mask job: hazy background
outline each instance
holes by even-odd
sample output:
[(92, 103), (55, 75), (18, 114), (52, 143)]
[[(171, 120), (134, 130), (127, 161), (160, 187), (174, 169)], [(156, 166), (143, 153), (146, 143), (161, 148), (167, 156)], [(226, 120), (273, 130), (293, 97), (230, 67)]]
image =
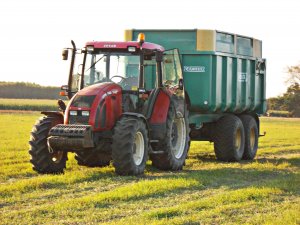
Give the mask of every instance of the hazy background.
[(0, 62), (1, 68), (0, 81), (23, 81), (34, 82), (39, 84), (59, 86), (67, 83), (69, 64), (61, 59), (61, 50), (65, 47), (69, 47), (71, 38), (75, 41), (78, 47), (83, 47), (86, 42), (91, 40), (116, 41), (122, 41), (124, 37), (124, 29), (140, 28), (147, 29), (215, 29), (253, 37), (263, 40), (263, 57), (267, 59), (267, 97), (276, 96), (286, 91), (285, 78), (285, 68), (289, 65), (294, 65), (300, 62), (300, 0), (278, 0), (274, 1), (260, 0), (226, 0), (197, 1), (193, 0), (175, 1), (165, 1), (159, 0), (143, 1), (129, 0), (125, 1), (111, 0), (107, 1), (79, 0), (66, 1), (60, 0), (1, 0), (0, 5)]

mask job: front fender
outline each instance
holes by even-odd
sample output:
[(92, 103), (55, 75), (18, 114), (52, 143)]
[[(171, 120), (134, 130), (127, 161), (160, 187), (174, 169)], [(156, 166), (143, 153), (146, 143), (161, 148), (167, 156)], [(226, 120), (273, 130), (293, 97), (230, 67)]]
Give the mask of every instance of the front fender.
[(63, 125), (64, 118), (64, 116), (63, 112), (57, 111), (42, 111), (41, 114), (48, 116), (59, 118), (59, 119)]
[(142, 119), (145, 123), (148, 130), (149, 130), (148, 127), (149, 129), (148, 124), (148, 122), (145, 116), (142, 114), (131, 112), (126, 112), (122, 113), (122, 114), (120, 118), (123, 116), (129, 116), (138, 118)]

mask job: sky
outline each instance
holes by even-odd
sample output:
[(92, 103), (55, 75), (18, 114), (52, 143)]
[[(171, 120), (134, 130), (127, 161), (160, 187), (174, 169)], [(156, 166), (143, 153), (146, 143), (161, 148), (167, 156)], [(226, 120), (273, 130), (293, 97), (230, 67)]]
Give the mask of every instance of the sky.
[(124, 29), (208, 29), (224, 31), (257, 38), (263, 41), (263, 58), (267, 58), (267, 97), (277, 96), (285, 92), (287, 87), (285, 83), (287, 74), (285, 72), (287, 66), (300, 64), (300, 0), (294, 0), (194, 0), (153, 0), (149, 1), (135, 0), (106, 0), (0, 0), (0, 62), (1, 68), (0, 81), (17, 81), (32, 82), (43, 85), (60, 86), (66, 84), (69, 70), (69, 63), (61, 60), (61, 52), (64, 47), (71, 47), (70, 40), (74, 40), (78, 48), (83, 47), (86, 42), (91, 40), (104, 41), (124, 41)]

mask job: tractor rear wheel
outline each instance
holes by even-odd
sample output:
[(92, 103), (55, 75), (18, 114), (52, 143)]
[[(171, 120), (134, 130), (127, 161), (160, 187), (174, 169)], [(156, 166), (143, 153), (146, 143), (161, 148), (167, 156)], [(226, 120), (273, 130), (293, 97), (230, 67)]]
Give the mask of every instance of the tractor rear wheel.
[(95, 148), (88, 150), (77, 152), (76, 153), (75, 158), (77, 161), (78, 165), (90, 167), (104, 167), (109, 165), (111, 160), (111, 144), (107, 143), (105, 143), (102, 147), (101, 149)]
[(76, 152), (75, 158), (78, 164), (78, 165), (82, 166), (93, 167), (101, 167), (108, 166), (110, 162), (111, 158), (111, 154), (109, 153), (103, 152), (99, 152), (99, 150), (97, 149), (92, 149), (90, 150), (83, 151), (79, 152)]
[(258, 146), (258, 129), (257, 124), (254, 118), (250, 115), (241, 115), (240, 118), (243, 124), (245, 133), (245, 146), (244, 150), (243, 159), (248, 160), (253, 160), (255, 157), (257, 152)]
[(190, 131), (188, 119), (188, 111), (186, 108), (184, 116), (179, 111), (177, 117), (175, 113), (175, 107), (171, 102), (167, 116), (166, 127), (166, 136), (156, 148), (165, 152), (161, 154), (152, 154), (150, 157), (153, 166), (159, 169), (164, 170), (171, 170), (175, 171), (178, 170), (182, 170), (183, 166), (184, 166), (187, 155), (189, 149), (190, 143), (189, 131)]
[(39, 119), (33, 127), (31, 133), (30, 142), (29, 140), (30, 147), (29, 154), (32, 156), (30, 161), (33, 165), (33, 169), (39, 173), (54, 173), (54, 174), (58, 173), (62, 173), (66, 167), (67, 153), (62, 151), (55, 151), (51, 153), (48, 148), (47, 141), (48, 134), (51, 128), (58, 124), (63, 123), (59, 117), (51, 116), (46, 116)]
[(112, 143), (112, 154), (113, 164), (115, 168), (116, 173), (120, 175), (138, 175), (143, 174), (148, 156), (148, 132), (145, 124), (143, 120), (138, 118), (127, 116), (123, 116), (117, 123), (115, 127), (113, 132)]
[(214, 148), (217, 159), (223, 161), (241, 161), (244, 151), (244, 145), (245, 141), (244, 134), (244, 128), (241, 120), (237, 116), (233, 115), (226, 115), (218, 120), (216, 126), (216, 132), (214, 138)]

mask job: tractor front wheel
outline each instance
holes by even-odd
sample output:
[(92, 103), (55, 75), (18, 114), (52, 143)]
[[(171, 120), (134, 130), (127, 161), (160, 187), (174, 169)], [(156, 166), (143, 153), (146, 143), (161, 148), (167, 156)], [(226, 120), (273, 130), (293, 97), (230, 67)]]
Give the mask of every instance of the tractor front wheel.
[(57, 117), (53, 116), (46, 116), (39, 119), (33, 127), (31, 133), (30, 142), (29, 140), (30, 147), (29, 154), (32, 156), (30, 161), (33, 165), (33, 169), (42, 174), (47, 173), (63, 173), (66, 166), (67, 156), (67, 152), (58, 151), (54, 151), (50, 154), (47, 143), (47, 139), (50, 129), (56, 125), (62, 123), (61, 119)]
[(144, 121), (138, 118), (127, 116), (123, 116), (117, 123), (114, 129), (114, 133), (112, 139), (112, 154), (113, 164), (115, 168), (116, 173), (120, 175), (138, 175), (143, 174), (145, 167), (148, 155), (148, 132), (145, 125)]

